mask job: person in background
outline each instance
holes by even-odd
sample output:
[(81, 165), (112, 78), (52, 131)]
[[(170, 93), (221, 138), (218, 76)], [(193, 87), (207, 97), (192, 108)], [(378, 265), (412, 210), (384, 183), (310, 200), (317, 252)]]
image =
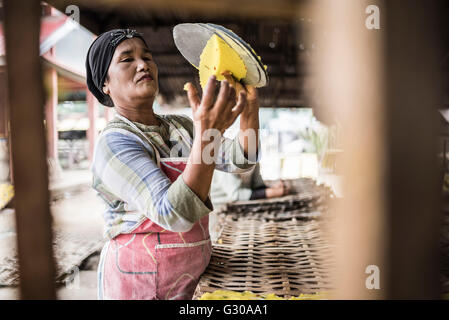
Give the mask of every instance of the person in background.
[(260, 173), (260, 166), (258, 162), (252, 170), (246, 173), (236, 174), (223, 173), (216, 170), (213, 176), (211, 188), (211, 197), (212, 203), (216, 206), (226, 203), (238, 201), (252, 200), (281, 197), (288, 194), (290, 190), (281, 179), (269, 187), (265, 184)]

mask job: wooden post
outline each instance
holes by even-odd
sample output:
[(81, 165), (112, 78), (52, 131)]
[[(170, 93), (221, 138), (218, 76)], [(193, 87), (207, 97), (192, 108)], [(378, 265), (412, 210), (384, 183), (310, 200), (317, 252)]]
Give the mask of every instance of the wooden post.
[(385, 191), (388, 196), (389, 228), (385, 235), (390, 242), (388, 249), (389, 275), (388, 297), (398, 299), (432, 299), (439, 298), (440, 290), (439, 240), (441, 232), (441, 207), (440, 198), (442, 187), (440, 180), (441, 162), (437, 160), (437, 141), (439, 124), (438, 109), (442, 102), (441, 89), (441, 68), (439, 50), (441, 40), (440, 15), (445, 10), (440, 10), (441, 1), (424, 2), (417, 0), (410, 0), (405, 4), (401, 4), (396, 1), (385, 1), (386, 38), (385, 45), (386, 62), (384, 67), (387, 71), (385, 116), (388, 135), (386, 142), (388, 148), (385, 158), (389, 165), (388, 178), (389, 182)]
[[(335, 297), (347, 299), (410, 298), (438, 298), (438, 247), (440, 209), (437, 161), (437, 107), (440, 103), (437, 47), (438, 31), (433, 21), (437, 20), (437, 10), (434, 4), (411, 0), (405, 4), (393, 1), (324, 1), (318, 1), (316, 9), (314, 39), (318, 44), (316, 66), (322, 94), (318, 112), (330, 122), (336, 119), (341, 123), (343, 148), (342, 161), (344, 197), (337, 207), (332, 230), (336, 246), (336, 268), (334, 273)], [(379, 16), (379, 29), (366, 27), (369, 16), (376, 20), (376, 11)]]
[(45, 113), (47, 133), (47, 150), (49, 159), (55, 159), (57, 163), (58, 155), (57, 144), (58, 138), (57, 125), (57, 116), (58, 94), (57, 71), (51, 67), (45, 70), (49, 92), (46, 103), (46, 111)]
[(96, 98), (87, 89), (87, 103), (89, 123), (89, 128), (87, 132), (87, 136), (89, 144), (89, 151), (88, 158), (89, 156), (89, 161), (92, 161), (93, 157), (95, 144), (97, 137), (98, 134), (96, 128), (96, 121), (98, 117), (98, 107)]
[(6, 93), (6, 75), (4, 67), (0, 66), (0, 137), (5, 139), (8, 135), (8, 118), (7, 114)]
[(104, 107), (104, 114), (106, 122), (109, 122), (110, 121), (112, 117), (113, 109), (109, 107)]
[(40, 1), (18, 0), (4, 0), (3, 4), (8, 85), (8, 99), (10, 112), (13, 167), (14, 172), (15, 204), (21, 296), (22, 299), (55, 299), (54, 277), (55, 271), (52, 248), (52, 241), (51, 218), (49, 207), (48, 172), (46, 157), (46, 141), (43, 117), (44, 113), (44, 96), (42, 84), (41, 62), (39, 54), (39, 38), (41, 7)]
[[(87, 133), (89, 148), (88, 153), (89, 151), (88, 158), (91, 163), (93, 159), (95, 144), (97, 137), (98, 133), (96, 129), (96, 121), (98, 117), (98, 102), (91, 92), (86, 88), (86, 97), (88, 110), (89, 126)], [(109, 121), (111, 116), (109, 108), (105, 106), (105, 115), (106, 121)], [(95, 40), (97, 36), (93, 36), (93, 40)]]
[(9, 144), (9, 118), (7, 110), (6, 89), (6, 77), (5, 68), (2, 66), (0, 66), (0, 181), (6, 180), (11, 181), (11, 177), (10, 170), (11, 167), (10, 162), (11, 161)]
[[(349, 0), (335, 1), (319, 1), (316, 10), (315, 25), (320, 27), (313, 34), (318, 48), (316, 65), (323, 99), (318, 111), (330, 123), (336, 119), (341, 123), (342, 131), (344, 190), (344, 197), (336, 209), (335, 225), (332, 229), (336, 247), (336, 268), (334, 272), (334, 282), (336, 289), (336, 298), (351, 299), (372, 299), (385, 297), (382, 280), (380, 290), (368, 290), (365, 286), (365, 269), (370, 265), (378, 266), (383, 278), (385, 270), (384, 247), (385, 219), (385, 182), (383, 157), (385, 153), (384, 107), (383, 102), (384, 93), (382, 85), (382, 33), (377, 30), (368, 30), (365, 26), (365, 8), (369, 5), (368, 1), (353, 1)], [(369, 2), (379, 5), (378, 1)]]
[[(58, 75), (56, 69), (52, 67), (47, 67), (45, 70), (45, 81), (47, 88), (46, 92), (47, 92), (45, 113), (47, 137), (47, 151), (50, 182), (59, 180), (61, 179), (62, 169), (59, 162), (58, 151), (58, 142), (57, 119), (58, 93)], [(55, 54), (55, 48), (50, 48), (50, 54), (53, 58)]]

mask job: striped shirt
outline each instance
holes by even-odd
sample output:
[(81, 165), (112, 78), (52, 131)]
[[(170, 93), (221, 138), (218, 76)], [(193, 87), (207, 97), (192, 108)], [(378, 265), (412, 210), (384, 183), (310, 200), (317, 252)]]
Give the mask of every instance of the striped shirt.
[[(106, 203), (107, 208), (104, 214), (105, 224), (104, 238), (111, 239), (122, 233), (130, 233), (147, 218), (151, 220), (163, 228), (175, 232), (185, 232), (191, 229), (194, 223), (210, 212), (213, 208), (205, 204), (185, 183), (181, 175), (172, 183), (165, 174), (157, 165), (156, 154), (152, 146), (156, 148), (161, 158), (188, 157), (194, 137), (193, 121), (186, 116), (174, 115), (157, 116), (160, 121), (161, 126), (150, 126), (135, 122), (131, 124), (117, 117), (110, 121), (100, 135), (96, 146), (92, 165), (93, 179), (93, 187)], [(251, 162), (246, 158), (237, 137), (233, 139), (222, 138), (219, 154), (215, 167), (219, 170), (234, 173), (242, 173), (252, 169), (257, 159)]]

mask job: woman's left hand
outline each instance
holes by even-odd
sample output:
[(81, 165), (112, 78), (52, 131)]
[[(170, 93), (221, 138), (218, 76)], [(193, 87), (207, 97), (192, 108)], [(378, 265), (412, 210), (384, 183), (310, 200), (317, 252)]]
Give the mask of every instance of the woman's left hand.
[(236, 91), (237, 96), (240, 91), (244, 90), (247, 94), (247, 106), (242, 113), (243, 117), (246, 114), (250, 115), (258, 112), (259, 104), (257, 90), (255, 87), (248, 85), (244, 85), (238, 81), (233, 77), (231, 72), (225, 71), (221, 73), (226, 79), (229, 83), (231, 87), (233, 87)]
[[(240, 121), (239, 142), (243, 149), (246, 158), (255, 160), (258, 153), (259, 137), (259, 102), (256, 88), (248, 85), (244, 86), (232, 76), (232, 74), (228, 71), (221, 73), (229, 83), (235, 90), (237, 94), (242, 91), (246, 92), (247, 105), (240, 114)], [(253, 135), (249, 134), (247, 137), (248, 131), (255, 133)]]

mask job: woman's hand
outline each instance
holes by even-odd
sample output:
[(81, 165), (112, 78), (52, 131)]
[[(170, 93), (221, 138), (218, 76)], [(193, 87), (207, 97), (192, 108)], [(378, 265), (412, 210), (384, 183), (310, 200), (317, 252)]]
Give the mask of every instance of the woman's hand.
[[(217, 98), (215, 99), (216, 80), (215, 76), (211, 76), (203, 92), (203, 96), (200, 100), (197, 89), (191, 83), (187, 83), (186, 86), (189, 102), (192, 109), (195, 133), (196, 133), (191, 150), (187, 165), (182, 175), (185, 183), (189, 186), (192, 191), (196, 193), (201, 200), (205, 201), (209, 191), (215, 165), (214, 159), (217, 155), (214, 150), (208, 150), (209, 141), (203, 141), (203, 136), (208, 130), (213, 129), (217, 130), (222, 134), (236, 119), (242, 112), (247, 104), (246, 93), (242, 92), (237, 94), (235, 90), (229, 86), (227, 81), (222, 82)], [(221, 139), (213, 138), (213, 146), (221, 142)]]
[(248, 105), (243, 112), (243, 115), (247, 114), (251, 114), (258, 113), (259, 105), (257, 90), (255, 87), (248, 85), (243, 86), (240, 82), (235, 79), (229, 71), (222, 72), (222, 74), (233, 88), (236, 90), (237, 94), (244, 91), (247, 95), (247, 101)]
[[(232, 76), (232, 74), (228, 71), (222, 72), (222, 74), (236, 91), (237, 93), (244, 92), (247, 94), (247, 105), (241, 113), (239, 139), (240, 144), (243, 148), (244, 153), (247, 158), (255, 160), (258, 151), (259, 137), (259, 102), (256, 88), (248, 85), (244, 86)], [(246, 136), (246, 135), (250, 129), (253, 133), (252, 138)]]
[(211, 76), (208, 81), (204, 90), (201, 100), (198, 95), (198, 91), (192, 83), (187, 83), (187, 93), (189, 102), (192, 109), (194, 124), (196, 130), (201, 133), (208, 129), (217, 129), (222, 133), (233, 124), (236, 119), (247, 106), (247, 92), (241, 90), (238, 92), (226, 81), (222, 81), (220, 89), (216, 100), (215, 99), (216, 80), (215, 76)]

